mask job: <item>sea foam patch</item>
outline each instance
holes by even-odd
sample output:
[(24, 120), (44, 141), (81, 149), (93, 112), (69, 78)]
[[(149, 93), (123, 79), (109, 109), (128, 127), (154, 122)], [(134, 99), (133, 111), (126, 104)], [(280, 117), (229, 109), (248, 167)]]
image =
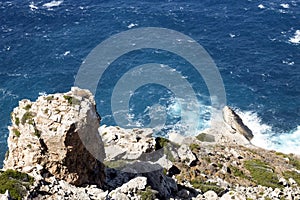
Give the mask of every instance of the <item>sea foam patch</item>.
[(64, 1), (54, 1), (56, 0), (52, 1), (48, 3), (43, 4), (43, 7), (45, 7), (49, 9), (49, 8), (56, 7), (60, 6), (63, 2)]
[(300, 44), (300, 30), (296, 30), (295, 35), (294, 33), (294, 37), (291, 37), (289, 40), (289, 42), (296, 44)]
[(273, 150), (285, 153), (290, 153), (299, 154), (300, 150), (300, 125), (295, 129), (288, 132), (277, 133), (272, 130), (272, 127), (262, 122), (260, 117), (255, 112), (247, 111), (236, 110), (236, 111), (242, 119), (244, 123), (253, 131), (254, 137), (251, 141), (255, 146), (261, 147), (269, 150)]

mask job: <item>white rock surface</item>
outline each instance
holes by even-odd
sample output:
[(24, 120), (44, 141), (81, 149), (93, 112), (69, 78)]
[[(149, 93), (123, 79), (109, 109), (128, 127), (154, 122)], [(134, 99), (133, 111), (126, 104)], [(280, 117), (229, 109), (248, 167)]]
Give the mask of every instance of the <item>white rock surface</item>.
[(100, 162), (104, 157), (104, 147), (98, 132), (100, 120), (99, 116), (96, 111), (94, 97), (89, 91), (73, 87), (71, 91), (63, 94), (56, 94), (45, 96), (41, 96), (34, 102), (27, 100), (23, 100), (19, 102), (19, 106), (14, 109), (11, 115), (12, 119), (12, 126), (9, 128), (10, 132), (8, 140), (9, 155), (4, 162), (4, 169), (15, 169), (24, 172), (29, 173), (34, 176), (38, 176), (43, 169), (49, 172), (57, 178), (61, 179), (76, 185), (81, 185), (86, 183), (103, 185), (104, 179), (104, 165)]

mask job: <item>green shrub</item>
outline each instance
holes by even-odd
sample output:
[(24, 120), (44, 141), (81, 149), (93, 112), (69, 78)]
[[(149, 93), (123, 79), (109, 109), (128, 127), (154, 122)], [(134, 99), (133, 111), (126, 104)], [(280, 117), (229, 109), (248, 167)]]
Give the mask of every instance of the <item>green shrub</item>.
[(156, 137), (158, 138), (155, 138), (155, 143), (156, 141), (155, 146), (155, 150), (158, 150), (166, 146), (167, 146), (168, 142), (169, 144), (170, 142), (168, 139), (160, 137)]
[(15, 123), (18, 127), (20, 122), (20, 121), (18, 117), (16, 117), (15, 119)]
[(31, 107), (31, 106), (32, 105), (28, 104), (23, 108), (28, 111)]
[(18, 137), (20, 137), (21, 134), (19, 130), (17, 129), (13, 129), (13, 133)]
[(34, 180), (32, 177), (24, 173), (18, 172), (10, 169), (3, 172), (0, 172), (0, 193), (4, 194), (6, 190), (9, 190), (10, 194), (13, 199), (21, 200), (24, 196), (31, 185), (33, 184)]
[(197, 144), (196, 144), (193, 143), (189, 145), (189, 148), (192, 150), (190, 151), (194, 151), (200, 149), (200, 146)]
[(76, 105), (80, 105), (80, 101), (74, 97), (66, 95), (62, 96), (66, 99), (69, 104)]
[(48, 101), (50, 101), (54, 99), (54, 97), (55, 96), (51, 95), (44, 98)]
[(215, 137), (212, 135), (210, 135), (205, 133), (201, 133), (197, 136), (196, 137), (199, 141), (206, 142), (215, 142)]
[(264, 162), (260, 160), (248, 160), (243, 164), (245, 164), (245, 168), (251, 173), (251, 176), (254, 182), (255, 182), (259, 185), (265, 186), (268, 187), (276, 188), (276, 187), (280, 188), (283, 186), (278, 183), (278, 179), (276, 174), (273, 171), (272, 167), (271, 167), (267, 164)]
[(216, 183), (210, 183), (197, 180), (193, 179), (195, 180), (191, 180), (190, 182), (193, 186), (194, 188), (199, 189), (200, 189), (202, 193), (204, 193), (210, 190), (211, 190), (217, 193), (218, 195), (224, 191), (224, 189), (216, 185)]
[(153, 200), (155, 199), (155, 195), (152, 191), (150, 186), (148, 186), (145, 191), (140, 190), (136, 193), (140, 196), (141, 200)]
[(34, 120), (33, 122), (34, 113), (32, 112), (28, 112), (30, 111), (26, 112), (23, 116), (21, 120), (21, 123), (24, 125), (27, 121), (29, 124), (33, 124)]

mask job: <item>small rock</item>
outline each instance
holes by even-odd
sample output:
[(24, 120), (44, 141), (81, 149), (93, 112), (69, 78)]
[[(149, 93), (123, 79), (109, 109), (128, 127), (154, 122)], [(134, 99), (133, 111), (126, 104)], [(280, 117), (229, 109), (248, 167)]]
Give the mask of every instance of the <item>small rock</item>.
[(0, 200), (12, 200), (10, 194), (8, 190), (5, 190), (7, 191), (3, 194), (0, 194)]
[(205, 197), (205, 199), (213, 200), (217, 200), (218, 199), (218, 195), (213, 191), (210, 190), (210, 191), (205, 192), (203, 196)]
[(297, 185), (296, 181), (292, 178), (289, 178), (289, 183), (293, 186), (297, 186)]
[(279, 180), (279, 184), (283, 185), (284, 187), (288, 186), (288, 183), (285, 178), (281, 177)]
[(197, 162), (197, 159), (195, 155), (193, 153), (189, 148), (188, 146), (184, 144), (183, 146), (182, 144), (178, 150), (178, 155), (181, 160), (182, 161), (183, 161), (189, 166), (191, 166), (196, 160)]
[(245, 195), (242, 194), (238, 192), (234, 191), (230, 191), (228, 192), (221, 197), (220, 200), (233, 200), (231, 199), (240, 200), (244, 200), (246, 199)]

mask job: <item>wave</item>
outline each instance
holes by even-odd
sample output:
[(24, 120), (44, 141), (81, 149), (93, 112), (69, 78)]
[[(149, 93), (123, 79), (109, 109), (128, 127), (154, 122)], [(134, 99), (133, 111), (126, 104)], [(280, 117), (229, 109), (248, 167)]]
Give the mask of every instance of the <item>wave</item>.
[(299, 154), (300, 150), (300, 125), (295, 129), (288, 132), (283, 132), (277, 133), (272, 130), (272, 127), (266, 124), (262, 123), (261, 118), (258, 117), (257, 113), (250, 111), (242, 111), (236, 108), (236, 111), (242, 119), (245, 124), (253, 131), (254, 137), (251, 141), (253, 145), (270, 150), (273, 150), (285, 153), (290, 153)]
[(300, 44), (300, 30), (296, 30), (295, 35), (294, 33), (294, 37), (291, 37), (289, 40), (289, 42), (296, 44)]
[(45, 7), (49, 9), (53, 7), (57, 7), (61, 5), (63, 2), (64, 1), (54, 1), (56, 0), (52, 1), (48, 3), (43, 4), (43, 7)]

